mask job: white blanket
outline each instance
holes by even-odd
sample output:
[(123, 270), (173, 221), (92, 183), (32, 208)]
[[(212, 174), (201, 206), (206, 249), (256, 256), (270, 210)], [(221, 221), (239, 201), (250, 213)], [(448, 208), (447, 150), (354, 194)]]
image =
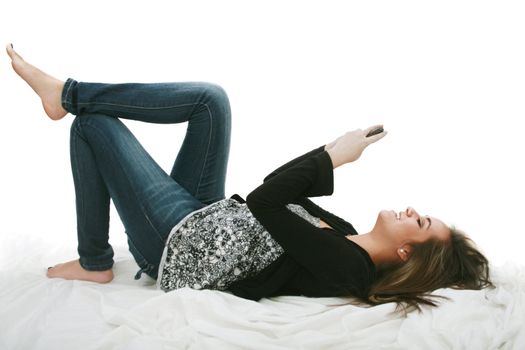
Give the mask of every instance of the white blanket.
[(347, 300), (340, 298), (311, 298), (296, 296), (265, 298), (258, 302), (240, 298), (226, 292), (206, 290), (199, 291), (186, 288), (167, 293), (155, 289), (154, 281), (144, 274), (141, 280), (135, 281), (133, 277), (138, 268), (126, 247), (115, 247), (115, 278), (111, 283), (103, 285), (89, 282), (48, 279), (45, 275), (46, 267), (75, 258), (73, 246), (56, 246), (34, 237), (24, 237), (2, 234), (0, 252), (0, 349), (273, 349), (525, 349), (525, 267), (509, 262), (501, 266), (492, 266), (493, 278), (498, 288), (478, 291), (443, 289), (433, 293), (448, 296), (453, 300), (443, 302), (439, 308), (423, 307), (424, 313), (411, 312), (407, 317), (391, 315), (396, 305), (391, 303), (373, 307), (333, 306)]

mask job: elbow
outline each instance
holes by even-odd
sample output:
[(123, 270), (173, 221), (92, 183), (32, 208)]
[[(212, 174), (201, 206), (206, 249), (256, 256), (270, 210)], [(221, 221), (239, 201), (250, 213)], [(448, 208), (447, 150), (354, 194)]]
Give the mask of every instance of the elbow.
[(246, 200), (246, 204), (247, 206), (252, 212), (257, 211), (263, 210), (271, 206), (262, 196), (257, 193), (257, 190), (253, 191), (247, 195)]
[(246, 205), (250, 208), (257, 204), (258, 201), (257, 196), (253, 191), (247, 195), (246, 200)]
[(273, 172), (269, 174), (263, 179), (263, 183), (267, 181), (276, 175), (276, 174), (277, 173)]
[(252, 214), (256, 213), (258, 208), (257, 201), (257, 197), (252, 194), (253, 192), (249, 194), (248, 195), (246, 198), (246, 205)]

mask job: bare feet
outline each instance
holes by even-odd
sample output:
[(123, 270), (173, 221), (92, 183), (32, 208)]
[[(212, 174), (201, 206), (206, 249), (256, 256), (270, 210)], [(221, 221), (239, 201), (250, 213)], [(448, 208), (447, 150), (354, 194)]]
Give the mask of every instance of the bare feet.
[(107, 283), (111, 281), (114, 277), (113, 273), (111, 269), (104, 271), (89, 271), (84, 269), (80, 264), (78, 259), (71, 261), (65, 263), (56, 265), (55, 267), (50, 268), (47, 272), (47, 277), (52, 278), (63, 278), (69, 280), (78, 280), (91, 281), (99, 283)]
[(66, 110), (62, 108), (61, 99), (62, 89), (65, 83), (47, 74), (28, 63), (19, 55), (13, 49), (12, 44), (8, 44), (6, 48), (7, 53), (11, 59), (13, 68), (18, 75), (29, 84), (32, 89), (40, 96), (46, 114), (53, 120), (57, 120), (61, 119), (67, 114)]

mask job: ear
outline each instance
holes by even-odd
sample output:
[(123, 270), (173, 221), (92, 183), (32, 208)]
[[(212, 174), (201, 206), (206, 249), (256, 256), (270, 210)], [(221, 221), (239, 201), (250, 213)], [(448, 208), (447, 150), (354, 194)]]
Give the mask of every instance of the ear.
[(408, 245), (403, 245), (403, 246), (398, 248), (397, 251), (397, 253), (400, 258), (403, 262), (406, 262), (410, 257), (412, 248)]

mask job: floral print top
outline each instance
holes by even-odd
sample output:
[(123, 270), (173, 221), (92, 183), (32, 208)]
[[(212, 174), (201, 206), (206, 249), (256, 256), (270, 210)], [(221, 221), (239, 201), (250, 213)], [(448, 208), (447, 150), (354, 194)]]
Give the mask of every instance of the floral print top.
[[(285, 251), (254, 217), (245, 203), (241, 203), (233, 198), (226, 198), (191, 213), (181, 220), (171, 231), (167, 241), (159, 267), (159, 275), (156, 286), (166, 292), (183, 287), (189, 287), (195, 289), (209, 289), (226, 290), (230, 283), (256, 274), (277, 259)], [(320, 219), (312, 216), (302, 207), (296, 204), (288, 204), (287, 208), (315, 226), (320, 227)]]

